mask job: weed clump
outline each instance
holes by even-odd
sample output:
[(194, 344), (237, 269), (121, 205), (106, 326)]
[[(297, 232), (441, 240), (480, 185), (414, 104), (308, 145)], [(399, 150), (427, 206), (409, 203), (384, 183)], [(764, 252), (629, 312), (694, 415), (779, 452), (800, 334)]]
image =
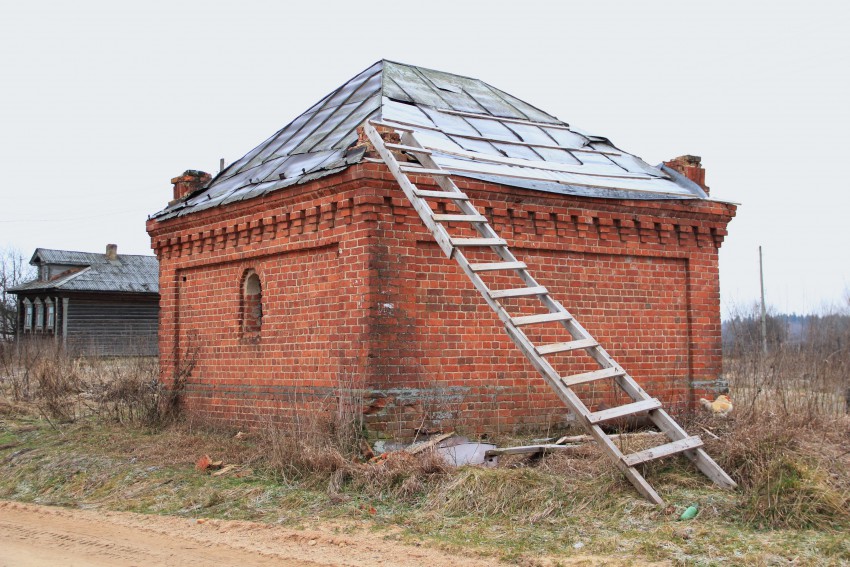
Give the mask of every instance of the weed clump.
[(720, 464), (740, 485), (737, 512), (743, 520), (759, 528), (834, 529), (850, 526), (850, 475), (846, 455), (830, 454), (830, 447), (835, 451), (850, 434), (850, 420), (843, 418), (823, 418), (814, 422), (808, 416), (780, 415), (768, 412), (752, 412), (731, 422), (724, 438), (709, 445), (709, 451), (718, 457)]
[(401, 451), (390, 452), (377, 462), (361, 462), (360, 437), (337, 434), (341, 431), (353, 431), (351, 424), (339, 423), (340, 413), (316, 413), (264, 429), (262, 445), (267, 448), (267, 465), (285, 480), (313, 488), (326, 484), (329, 496), (335, 501), (346, 500), (345, 492), (349, 490), (378, 498), (390, 497), (401, 500), (411, 500), (428, 489), (431, 479), (439, 477), (448, 470), (441, 456), (429, 451), (416, 455)]

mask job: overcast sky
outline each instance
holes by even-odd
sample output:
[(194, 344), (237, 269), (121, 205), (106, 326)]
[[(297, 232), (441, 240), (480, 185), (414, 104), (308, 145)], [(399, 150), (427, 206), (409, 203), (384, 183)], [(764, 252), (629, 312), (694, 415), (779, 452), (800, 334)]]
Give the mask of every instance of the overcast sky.
[(29, 255), (37, 247), (98, 251), (114, 241), (122, 253), (151, 253), (144, 219), (164, 206), (172, 194), (169, 179), (189, 168), (217, 172), (219, 157), (233, 162), (343, 82), (376, 61), (385, 58), (479, 78), (653, 163), (686, 153), (702, 156), (713, 198), (741, 203), (721, 252), (722, 300), (726, 311), (758, 298), (758, 245), (764, 245), (767, 301), (779, 311), (808, 312), (842, 300), (850, 288), (850, 239), (846, 221), (850, 206), (850, 134), (850, 10), (845, 2), (551, 2), (525, 1), (447, 2), (180, 2), (25, 2), (0, 0), (0, 248), (13, 246)]

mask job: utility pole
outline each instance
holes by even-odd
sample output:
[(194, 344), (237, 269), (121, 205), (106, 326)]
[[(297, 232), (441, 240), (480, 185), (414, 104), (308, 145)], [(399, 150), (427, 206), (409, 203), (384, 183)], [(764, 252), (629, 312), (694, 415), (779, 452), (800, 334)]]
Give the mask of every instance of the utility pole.
[(761, 329), (763, 353), (766, 355), (768, 351), (766, 316), (766, 311), (764, 287), (763, 262), (762, 247), (759, 245), (759, 258), (760, 276), (761, 298)]

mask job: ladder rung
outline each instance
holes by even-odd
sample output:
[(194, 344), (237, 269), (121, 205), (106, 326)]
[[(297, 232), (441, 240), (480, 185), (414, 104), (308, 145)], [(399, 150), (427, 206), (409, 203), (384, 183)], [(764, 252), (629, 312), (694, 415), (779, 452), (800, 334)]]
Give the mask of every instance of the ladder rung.
[(556, 343), (535, 347), (536, 351), (541, 355), (570, 351), (585, 348), (589, 348), (598, 346), (598, 343), (593, 339), (581, 339), (567, 342)]
[(453, 246), (464, 247), (475, 247), (498, 246), (505, 246), (507, 245), (506, 241), (500, 238), (451, 238), (450, 241)]
[(608, 409), (590, 413), (587, 417), (591, 424), (596, 424), (645, 411), (657, 409), (663, 406), (659, 400), (653, 398), (651, 399), (639, 401)]
[(562, 382), (568, 387), (572, 387), (581, 384), (603, 379), (616, 377), (625, 375), (625, 371), (612, 367), (570, 376), (562, 377)]
[(527, 269), (527, 265), (523, 262), (518, 261), (514, 262), (503, 262), (469, 264), (470, 269), (474, 272), (482, 272), (486, 271)]
[(561, 321), (572, 320), (573, 318), (569, 313), (563, 312), (554, 312), (550, 313), (526, 316), (513, 317), (511, 321), (516, 327), (534, 324)]
[(492, 291), (488, 292), (491, 298), (496, 299), (542, 295), (548, 294), (548, 290), (542, 286), (538, 286), (534, 287), (530, 287)]
[(641, 463), (672, 455), (703, 446), (703, 442), (699, 436), (692, 436), (682, 439), (627, 455), (622, 458), (623, 463), (631, 467)]
[(420, 167), (413, 166), (401, 165), (400, 168), (402, 172), (406, 173), (410, 173), (418, 175), (429, 176), (445, 176), (447, 177), (452, 175), (451, 172), (439, 169), (432, 169)]
[(415, 132), (414, 128), (406, 126), (393, 123), (389, 123), (379, 120), (369, 120), (370, 123), (375, 126), (384, 127), (404, 132)]
[(437, 222), (487, 222), (487, 218), (481, 215), (463, 214), (444, 214), (438, 213), (432, 215), (433, 220)]
[(414, 194), (419, 197), (424, 197), (441, 198), (450, 199), (458, 201), (465, 201), (470, 199), (466, 194), (459, 192), (434, 191), (428, 190), (423, 190), (415, 189)]
[(432, 151), (428, 149), (424, 148), (419, 148), (411, 146), (401, 144), (389, 143), (385, 143), (385, 147), (392, 149), (412, 153), (417, 153), (427, 155), (431, 155)]

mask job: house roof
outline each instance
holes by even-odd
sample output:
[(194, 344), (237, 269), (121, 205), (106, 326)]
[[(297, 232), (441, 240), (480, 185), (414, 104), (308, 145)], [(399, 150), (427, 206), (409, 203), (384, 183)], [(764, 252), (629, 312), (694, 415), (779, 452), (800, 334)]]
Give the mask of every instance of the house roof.
[[(478, 79), (382, 60), (355, 76), (220, 173), (206, 187), (152, 215), (161, 220), (251, 198), (333, 174), (363, 160), (365, 149), (357, 146), (357, 128), (369, 118), (414, 128), (416, 138), (436, 150), (432, 156), (442, 168), (455, 169), (455, 174), (511, 186), (556, 193), (618, 199), (703, 199), (708, 197), (698, 185), (664, 166), (654, 167), (613, 145), (607, 138), (588, 134), (529, 104)], [(517, 165), (534, 173), (533, 180), (516, 178)], [(499, 162), (483, 163), (475, 158), (494, 158)]]
[(74, 266), (55, 278), (46, 281), (36, 280), (13, 287), (8, 290), (14, 294), (29, 291), (44, 290), (139, 293), (159, 293), (159, 269), (156, 257), (139, 255), (118, 254), (115, 260), (109, 260), (105, 254), (37, 248), (29, 264), (36, 265), (45, 265)]

